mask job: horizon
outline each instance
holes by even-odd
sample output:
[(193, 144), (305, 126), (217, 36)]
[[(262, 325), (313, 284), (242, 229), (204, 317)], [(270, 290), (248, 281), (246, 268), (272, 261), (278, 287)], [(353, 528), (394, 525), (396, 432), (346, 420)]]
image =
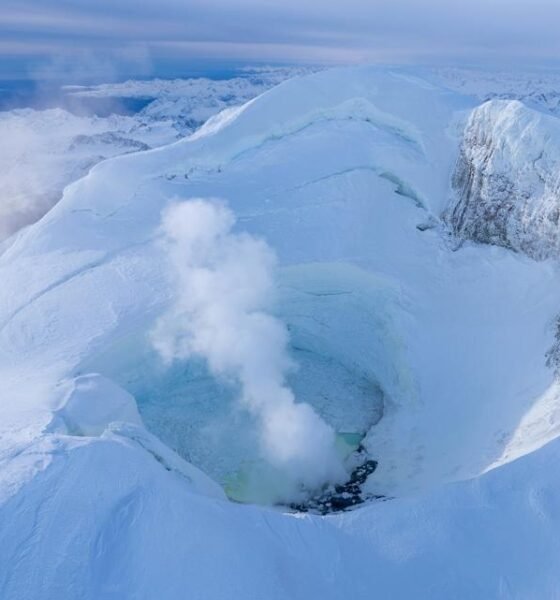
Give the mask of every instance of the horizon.
[(203, 65), (197, 64), (175, 69), (164, 68), (148, 73), (122, 72), (109, 76), (103, 73), (80, 73), (76, 70), (56, 74), (52, 73), (42, 76), (31, 70), (13, 74), (0, 72), (0, 85), (19, 84), (31, 87), (52, 89), (66, 87), (94, 87), (101, 84), (119, 84), (128, 81), (146, 81), (161, 80), (166, 81), (203, 78), (211, 80), (226, 80), (238, 77), (245, 77), (258, 74), (258, 70), (265, 72), (281, 69), (333, 69), (357, 67), (365, 67), (414, 71), (420, 72), (425, 69), (444, 69), (473, 70), (484, 72), (534, 74), (560, 73), (560, 60), (556, 62), (535, 64), (529, 63), (478, 62), (472, 61), (459, 62), (447, 61), (397, 63), (387, 62), (373, 62), (334, 64), (308, 63), (272, 63), (242, 62), (220, 66), (214, 63)]
[(87, 1), (51, 0), (7, 0), (0, 8), (0, 80), (76, 80), (115, 81), (130, 78), (178, 78), (193, 73), (235, 69), (243, 65), (305, 65), (338, 66), (360, 64), (486, 66), (492, 68), (560, 68), (560, 47), (555, 24), (560, 18), (560, 6), (552, 0), (508, 2), (504, 0), (475, 0), (468, 5), (450, 5), (442, 0), (428, 0), (412, 6), (405, 0), (379, 0), (373, 5), (365, 0), (349, 0), (343, 7), (331, 0), (320, 3), (314, 0), (303, 6), (294, 2), (243, 0), (233, 6), (224, 0), (192, 0), (187, 4), (178, 0), (149, 1), (139, 6), (129, 0), (123, 0), (116, 6), (106, 0), (101, 0), (94, 5)]

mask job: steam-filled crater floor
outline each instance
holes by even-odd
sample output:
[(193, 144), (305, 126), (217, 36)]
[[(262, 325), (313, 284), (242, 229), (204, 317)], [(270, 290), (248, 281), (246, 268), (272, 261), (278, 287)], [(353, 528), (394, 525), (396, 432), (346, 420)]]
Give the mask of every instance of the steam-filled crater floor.
[[(186, 460), (198, 467), (222, 485), (231, 499), (243, 502), (296, 504), (301, 508), (322, 490), (305, 490), (293, 497), (283, 495), (281, 476), (268, 467), (261, 457), (258, 420), (238, 402), (239, 384), (231, 379), (216, 377), (201, 357), (164, 364), (150, 341), (150, 330), (141, 328), (122, 337), (92, 356), (80, 366), (78, 374), (99, 373), (117, 383), (134, 396), (142, 421), (148, 429)], [(286, 381), (298, 401), (308, 403), (337, 434), (337, 451), (347, 466), (349, 483), (355, 470), (371, 459), (361, 444), (384, 415), (384, 394), (374, 367), (374, 352), (381, 352), (385, 341), (380, 338), (384, 307), (379, 297), (366, 298), (364, 290), (357, 290), (356, 273), (350, 268), (337, 265), (318, 265), (311, 267), (286, 269), (279, 272), (279, 291), (275, 309), (277, 318), (286, 326), (290, 341), (288, 352), (293, 364), (288, 371)], [(334, 483), (325, 480), (325, 488)]]
[[(449, 598), (450, 590), (467, 590), (455, 597), (497, 597), (512, 589), (521, 597), (552, 597), (560, 584), (554, 563), (560, 554), (560, 487), (555, 477), (560, 427), (557, 322), (559, 312), (557, 171), (560, 166), (560, 127), (556, 118), (515, 101), (493, 100), (484, 104), (410, 71), (363, 68), (329, 70), (284, 82), (245, 105), (217, 115), (193, 135), (166, 146), (103, 161), (69, 187), (50, 213), (3, 244), (0, 256), (0, 373), (4, 397), (0, 412), (0, 567), (0, 596), (13, 599), (67, 595), (85, 598), (182, 598), (187, 590), (206, 598), (369, 598), (374, 588), (383, 597)], [(262, 411), (272, 407), (239, 402), (243, 377), (231, 377), (229, 347), (251, 362), (269, 345), (236, 343), (235, 328), (222, 319), (228, 335), (217, 359), (183, 317), (194, 314), (211, 334), (221, 334), (211, 317), (229, 315), (230, 302), (248, 301), (236, 286), (222, 288), (219, 275), (230, 248), (257, 248), (272, 274), (271, 294), (256, 320), (282, 338), (292, 366), (282, 368), (281, 393), (289, 389), (308, 421), (336, 432), (346, 476), (300, 498), (283, 499), (281, 511), (262, 507), (286, 495), (281, 478), (269, 468), (262, 447)], [(219, 252), (200, 253), (198, 234), (209, 228), (187, 225), (190, 254), (170, 254), (169, 236), (178, 235), (168, 210), (197, 202), (228, 207), (226, 233), (211, 233), (221, 243)], [(205, 283), (228, 293), (213, 295), (214, 314), (197, 296), (189, 278), (201, 266), (191, 257), (204, 255)], [(163, 320), (176, 355), (168, 362), (153, 337)], [(361, 499), (393, 498), (335, 514), (353, 494)], [(189, 334), (179, 344), (173, 336), (183, 327)], [(246, 270), (232, 271), (245, 282)]]

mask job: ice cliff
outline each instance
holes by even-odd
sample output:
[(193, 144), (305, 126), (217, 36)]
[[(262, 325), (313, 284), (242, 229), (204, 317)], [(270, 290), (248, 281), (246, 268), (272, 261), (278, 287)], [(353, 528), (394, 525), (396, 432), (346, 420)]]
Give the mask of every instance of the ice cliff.
[(560, 121), (556, 118), (545, 115), (528, 108), (518, 101), (492, 100), (473, 110), (465, 127), (458, 160), (452, 179), (453, 199), (445, 214), (445, 218), (458, 238), (482, 243), (499, 245), (523, 253), (538, 260), (560, 256)]

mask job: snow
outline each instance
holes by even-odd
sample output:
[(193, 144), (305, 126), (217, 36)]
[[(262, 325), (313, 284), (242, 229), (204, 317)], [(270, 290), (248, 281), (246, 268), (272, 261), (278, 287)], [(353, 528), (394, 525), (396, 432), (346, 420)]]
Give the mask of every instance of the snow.
[[(0, 521), (0, 591), (7, 598), (283, 598), (443, 598), (555, 597), (559, 588), (560, 488), (556, 480), (559, 422), (557, 378), (545, 359), (554, 342), (560, 281), (555, 260), (536, 261), (502, 247), (466, 243), (457, 249), (440, 218), (454, 195), (450, 183), (463, 133), (476, 101), (426, 80), (389, 70), (365, 67), (327, 71), (287, 81), (213, 122), (195, 135), (169, 145), (104, 161), (66, 189), (62, 200), (44, 217), (15, 237), (0, 258), (0, 370), (5, 399), (1, 406)], [(277, 507), (240, 505), (227, 501), (221, 488), (254, 454), (255, 422), (235, 403), (235, 388), (214, 377), (204, 362), (186, 359), (168, 370), (156, 356), (148, 334), (176, 300), (176, 274), (169, 268), (161, 229), (162, 215), (173, 201), (222, 197), (236, 216), (235, 234), (264, 238), (278, 256), (277, 299), (271, 313), (288, 326), (290, 355), (301, 364), (287, 379), (299, 402), (306, 402), (337, 432), (365, 432), (365, 447), (379, 465), (366, 484), (366, 491), (388, 497), (351, 512), (325, 517), (287, 513)]]
[(64, 389), (63, 397), (59, 407), (55, 412), (55, 427), (62, 427), (65, 433), (81, 436), (100, 436), (111, 423), (121, 421), (138, 425), (143, 425), (133, 396), (109, 380), (97, 374), (90, 374), (77, 377), (70, 381), (62, 383), (60, 387)]
[[(182, 598), (187, 592), (191, 598), (324, 598), (333, 600), (349, 595), (364, 600), (374, 594), (393, 598), (554, 597), (557, 589), (558, 523), (558, 489), (552, 469), (559, 449), (557, 443), (475, 481), (453, 484), (426, 496), (381, 502), (336, 518), (296, 517), (251, 507), (233, 505), (191, 493), (183, 478), (167, 470), (157, 461), (143, 456), (131, 441), (112, 434), (74, 447), (69, 450), (43, 443), (40, 456), (50, 456), (50, 463), (21, 494), (2, 506), (3, 542), (0, 548), (0, 562), (12, 568), (2, 570), (1, 583), (5, 598), (55, 597), (106, 598)], [(18, 469), (32, 457), (25, 454), (18, 458)]]

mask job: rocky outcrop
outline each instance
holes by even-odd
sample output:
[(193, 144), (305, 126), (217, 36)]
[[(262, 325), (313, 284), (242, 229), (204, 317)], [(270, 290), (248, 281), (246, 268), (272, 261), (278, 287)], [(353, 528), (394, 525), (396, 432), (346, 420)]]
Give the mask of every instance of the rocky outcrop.
[(560, 256), (560, 121), (532, 110), (517, 101), (492, 100), (473, 110), (466, 125), (458, 159), (452, 180), (454, 198), (443, 216), (457, 239), (502, 246), (525, 254), (537, 260)]

